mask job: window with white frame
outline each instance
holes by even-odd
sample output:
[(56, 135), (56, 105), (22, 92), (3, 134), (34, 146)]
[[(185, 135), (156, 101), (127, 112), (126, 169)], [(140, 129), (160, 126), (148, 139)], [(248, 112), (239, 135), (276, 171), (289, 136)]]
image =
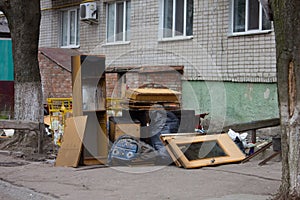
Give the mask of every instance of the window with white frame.
[(271, 22), (267, 19), (263, 9), (261, 5), (258, 0), (232, 0), (232, 33), (253, 33), (265, 31), (271, 29)]
[(130, 40), (130, 20), (131, 6), (131, 2), (129, 1), (117, 1), (119, 2), (109, 3), (107, 5), (107, 34), (106, 32), (107, 43), (125, 42)]
[(193, 32), (193, 10), (194, 4), (193, 0), (161, 0), (161, 27), (162, 31), (161, 34), (161, 38), (178, 38), (183, 37), (192, 36)]
[(61, 15), (61, 46), (64, 47), (78, 47), (79, 45), (79, 9), (74, 9), (72, 10), (67, 10), (62, 12)]

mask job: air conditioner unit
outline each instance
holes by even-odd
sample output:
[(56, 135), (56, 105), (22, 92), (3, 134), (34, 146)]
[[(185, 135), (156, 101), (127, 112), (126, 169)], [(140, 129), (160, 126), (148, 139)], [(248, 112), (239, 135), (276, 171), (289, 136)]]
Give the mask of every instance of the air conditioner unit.
[(96, 2), (90, 2), (86, 3), (80, 4), (80, 20), (85, 21), (97, 21), (97, 6)]

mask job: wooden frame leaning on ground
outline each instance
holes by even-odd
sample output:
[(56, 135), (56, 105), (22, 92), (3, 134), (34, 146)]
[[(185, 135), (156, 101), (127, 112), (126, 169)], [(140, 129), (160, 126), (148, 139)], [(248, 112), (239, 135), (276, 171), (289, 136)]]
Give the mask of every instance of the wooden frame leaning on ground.
[[(226, 163), (230, 163), (242, 161), (245, 157), (245, 155), (232, 140), (227, 134), (202, 135), (197, 135), (193, 133), (191, 134), (165, 134), (161, 135), (161, 139), (165, 145), (167, 150), (171, 156), (171, 157), (177, 166), (187, 168), (197, 168), (201, 167), (221, 164)], [(215, 146), (218, 146), (223, 152), (223, 154), (210, 157), (202, 157), (190, 159), (192, 158), (185, 151), (182, 145), (191, 145), (199, 143), (203, 144), (208, 142), (215, 142)]]

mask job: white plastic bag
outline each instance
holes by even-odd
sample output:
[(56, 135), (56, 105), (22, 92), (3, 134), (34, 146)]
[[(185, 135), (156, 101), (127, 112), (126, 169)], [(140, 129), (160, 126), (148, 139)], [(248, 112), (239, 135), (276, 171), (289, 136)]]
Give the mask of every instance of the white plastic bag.
[(236, 137), (238, 137), (241, 141), (240, 134), (236, 132), (231, 129), (229, 129), (228, 134), (233, 141), (235, 141)]
[(248, 134), (249, 133), (245, 132), (241, 134), (240, 134), (236, 132), (231, 129), (229, 129), (228, 134), (233, 141), (235, 141), (237, 137), (238, 137), (238, 138), (243, 144), (244, 148), (249, 148), (253, 146), (253, 144), (248, 144), (247, 142), (247, 138)]

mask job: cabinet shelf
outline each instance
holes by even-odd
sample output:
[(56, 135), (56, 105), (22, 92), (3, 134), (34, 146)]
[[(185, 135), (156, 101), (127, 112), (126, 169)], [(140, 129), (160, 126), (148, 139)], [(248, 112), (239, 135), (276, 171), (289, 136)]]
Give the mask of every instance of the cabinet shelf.
[(72, 57), (72, 73), (73, 95), (73, 115), (78, 116), (87, 115), (87, 121), (83, 141), (83, 149), (82, 158), (84, 162), (89, 160), (91, 157), (95, 159), (99, 157), (106, 158), (108, 154), (108, 139), (107, 130), (106, 95), (105, 65), (105, 57), (103, 56), (78, 55)]

